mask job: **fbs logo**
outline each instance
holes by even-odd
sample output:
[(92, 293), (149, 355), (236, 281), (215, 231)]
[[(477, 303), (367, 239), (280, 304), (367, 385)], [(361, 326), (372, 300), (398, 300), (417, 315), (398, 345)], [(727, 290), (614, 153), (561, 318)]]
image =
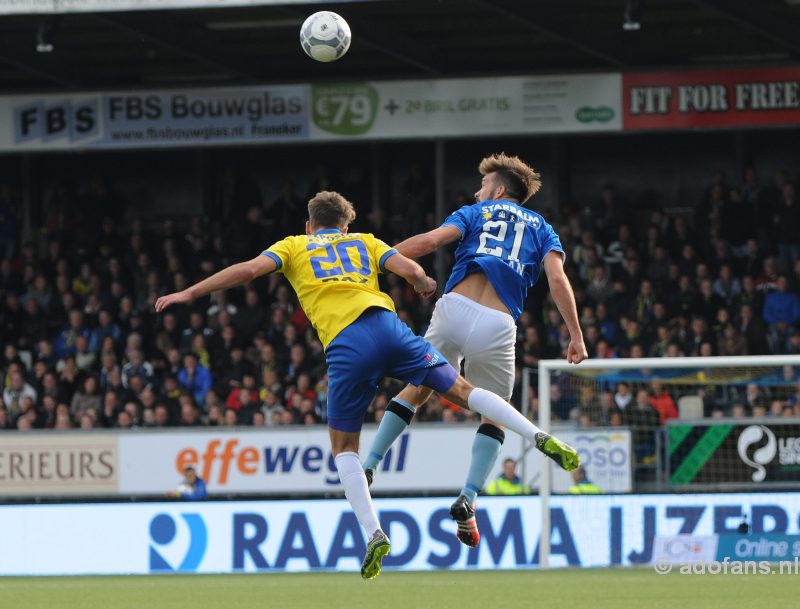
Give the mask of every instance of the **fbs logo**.
[[(149, 546), (149, 566), (150, 572), (193, 572), (197, 570), (204, 556), (207, 546), (207, 528), (200, 515), (196, 513), (182, 513), (181, 516), (186, 525), (180, 532), (174, 518), (170, 515), (162, 513), (157, 515), (151, 520), (149, 528), (150, 537), (152, 542)], [(188, 531), (188, 540), (185, 538)], [(186, 547), (185, 554), (182, 548)]]
[[(775, 457), (777, 453), (777, 443), (775, 435), (768, 427), (761, 425), (750, 425), (743, 430), (738, 439), (737, 447), (739, 456), (744, 463), (754, 468), (755, 470), (752, 475), (753, 482), (762, 482), (766, 477), (766, 469), (764, 466), (770, 463)], [(754, 451), (751, 459), (748, 455), (748, 450), (751, 446), (762, 442), (766, 437), (766, 445), (759, 448)]]
[(74, 103), (70, 101), (47, 105), (41, 102), (37, 102), (20, 106), (14, 108), (14, 125), (15, 139), (16, 143), (38, 140), (48, 141), (61, 138), (67, 138), (71, 141), (81, 140), (99, 134), (99, 98), (90, 98)]

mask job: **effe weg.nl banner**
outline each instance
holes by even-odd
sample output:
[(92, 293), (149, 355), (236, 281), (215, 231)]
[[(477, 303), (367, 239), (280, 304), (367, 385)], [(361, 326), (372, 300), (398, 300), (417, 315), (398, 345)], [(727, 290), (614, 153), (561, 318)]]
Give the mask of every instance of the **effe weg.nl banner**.
[(789, 67), (731, 70), (632, 73), (623, 75), (623, 125), (626, 130), (639, 129), (697, 128), (795, 124), (800, 123), (800, 66)]
[[(119, 492), (124, 495), (159, 494), (175, 488), (186, 465), (194, 466), (212, 494), (254, 493), (263, 494), (299, 493), (323, 495), (341, 490), (326, 428), (319, 427), (307, 430), (222, 430), (214, 431), (119, 434), (120, 473)], [(476, 428), (466, 425), (447, 426), (418, 424), (394, 443), (378, 469), (372, 489), (379, 492), (459, 491), (466, 477)], [(630, 431), (588, 430), (584, 433), (565, 432), (558, 435), (578, 449), (590, 479), (606, 492), (631, 492), (631, 470)], [(534, 448), (525, 456), (525, 467), (519, 466), (518, 471), (527, 485), (537, 488), (541, 466), (551, 464)], [(500, 475), (504, 458), (519, 459), (523, 449), (518, 435), (508, 435), (491, 476)], [(554, 467), (553, 492), (566, 494), (573, 482), (568, 473)], [(361, 443), (363, 457), (371, 443), (377, 428), (371, 426), (363, 431)]]

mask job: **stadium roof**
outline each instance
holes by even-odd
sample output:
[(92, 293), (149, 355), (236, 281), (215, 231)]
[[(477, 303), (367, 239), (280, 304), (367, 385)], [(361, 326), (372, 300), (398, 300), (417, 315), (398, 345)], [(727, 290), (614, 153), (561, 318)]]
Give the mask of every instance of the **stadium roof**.
[[(320, 4), (196, 10), (67, 14), (62, 16), (16, 15), (0, 17), (0, 89), (5, 92), (232, 85), (241, 84), (561, 72), (788, 64), (800, 58), (800, 39), (795, 28), (800, 22), (800, 0), (629, 0), (634, 9), (642, 5), (640, 31), (622, 30), (626, 0), (387, 0), (376, 2), (331, 3), (323, 6), (339, 12), (352, 24), (353, 44), (346, 58), (332, 64), (319, 64), (304, 56), (298, 43), (298, 28), (306, 15), (320, 8)], [(52, 53), (37, 52), (37, 33), (54, 46)]]

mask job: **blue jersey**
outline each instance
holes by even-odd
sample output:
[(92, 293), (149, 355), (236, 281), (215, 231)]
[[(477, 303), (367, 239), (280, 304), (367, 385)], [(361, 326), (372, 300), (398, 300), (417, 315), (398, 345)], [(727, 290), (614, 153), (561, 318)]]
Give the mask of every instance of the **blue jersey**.
[(515, 320), (521, 315), (528, 289), (534, 285), (540, 276), (545, 256), (553, 250), (563, 255), (563, 250), (558, 236), (550, 225), (538, 214), (509, 201), (498, 201), (488, 200), (461, 208), (446, 218), (442, 225), (453, 225), (461, 232), (461, 240), (455, 254), (455, 262), (444, 292), (449, 292), (468, 275), (475, 272), (483, 272)]

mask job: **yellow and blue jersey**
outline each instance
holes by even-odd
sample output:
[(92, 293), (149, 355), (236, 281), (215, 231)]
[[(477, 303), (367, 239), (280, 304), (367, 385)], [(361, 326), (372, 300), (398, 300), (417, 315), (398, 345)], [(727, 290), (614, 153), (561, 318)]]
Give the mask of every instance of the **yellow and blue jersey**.
[(279, 265), (277, 270), (285, 275), (297, 294), (301, 306), (317, 331), (324, 348), (345, 328), (359, 318), (366, 309), (376, 307), (395, 312), (394, 303), (388, 295), (379, 290), (378, 274), (383, 272), (385, 261), (397, 251), (371, 234), (359, 233), (347, 234), (335, 229), (323, 229), (312, 235), (291, 236), (276, 243), (262, 253), (272, 258)]

